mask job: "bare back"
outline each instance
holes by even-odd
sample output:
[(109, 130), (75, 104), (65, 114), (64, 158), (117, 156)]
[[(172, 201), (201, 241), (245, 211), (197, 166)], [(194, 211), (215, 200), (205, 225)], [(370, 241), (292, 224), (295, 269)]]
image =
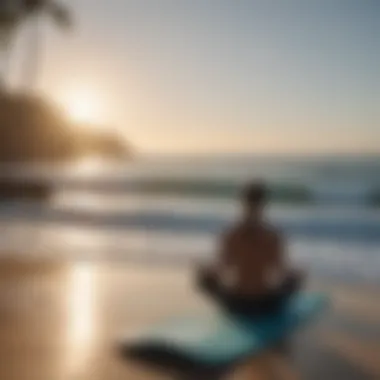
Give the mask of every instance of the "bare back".
[(282, 266), (283, 259), (282, 244), (278, 233), (271, 227), (266, 225), (252, 226), (238, 225), (226, 234), (223, 244), (222, 258), (222, 263), (234, 272), (233, 290), (238, 294), (245, 296), (252, 296), (265, 295), (272, 287), (271, 280), (271, 274)]

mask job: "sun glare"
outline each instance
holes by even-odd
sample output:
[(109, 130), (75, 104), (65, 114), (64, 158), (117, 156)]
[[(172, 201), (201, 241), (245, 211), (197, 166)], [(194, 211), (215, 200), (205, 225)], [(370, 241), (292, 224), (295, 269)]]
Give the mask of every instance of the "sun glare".
[(86, 123), (101, 124), (101, 110), (102, 106), (100, 100), (96, 96), (96, 95), (90, 92), (73, 91), (69, 94), (63, 99), (63, 105), (69, 117), (75, 122), (82, 123)]

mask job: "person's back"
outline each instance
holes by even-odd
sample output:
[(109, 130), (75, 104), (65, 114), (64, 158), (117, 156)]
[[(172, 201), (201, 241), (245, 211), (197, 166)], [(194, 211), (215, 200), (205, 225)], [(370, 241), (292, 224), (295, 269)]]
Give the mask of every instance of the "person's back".
[(260, 296), (264, 295), (276, 285), (276, 274), (280, 269), (283, 258), (282, 245), (278, 234), (273, 228), (263, 223), (259, 224), (253, 225), (240, 224), (232, 229), (227, 233), (227, 237), (224, 243), (223, 258), (226, 269), (232, 273), (231, 287), (235, 293), (244, 296)]

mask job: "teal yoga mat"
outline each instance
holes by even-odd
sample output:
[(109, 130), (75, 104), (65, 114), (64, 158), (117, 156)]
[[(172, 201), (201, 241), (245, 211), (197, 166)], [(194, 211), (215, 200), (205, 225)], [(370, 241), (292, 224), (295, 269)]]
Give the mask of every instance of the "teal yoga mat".
[(300, 327), (311, 321), (315, 316), (325, 308), (328, 303), (328, 299), (326, 295), (318, 293), (301, 293), (292, 299), (276, 314), (264, 317), (247, 317), (221, 313), (205, 316), (182, 316), (168, 320), (143, 332), (135, 338), (126, 338), (122, 341), (122, 345), (126, 351), (159, 360), (176, 362), (193, 366), (205, 366), (214, 367), (226, 365), (245, 357), (256, 354), (292, 334)]

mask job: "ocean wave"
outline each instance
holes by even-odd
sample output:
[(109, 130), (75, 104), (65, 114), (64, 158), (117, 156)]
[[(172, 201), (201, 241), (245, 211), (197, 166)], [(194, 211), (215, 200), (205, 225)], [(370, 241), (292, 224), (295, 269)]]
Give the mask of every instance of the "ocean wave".
[[(108, 192), (118, 192), (145, 195), (170, 196), (180, 196), (199, 198), (230, 199), (238, 197), (244, 184), (239, 182), (223, 180), (191, 179), (158, 179), (138, 179), (118, 181), (70, 181), (60, 184), (63, 188)], [(312, 184), (306, 183), (269, 182), (268, 186), (270, 199), (273, 203), (306, 204), (360, 204), (366, 206), (380, 206), (380, 188), (363, 183), (341, 183), (337, 184), (332, 182)]]
[[(227, 216), (197, 215), (187, 215), (175, 210), (159, 211), (151, 211), (143, 210), (110, 212), (69, 210), (35, 205), (9, 206), (1, 210), (0, 221), (13, 222), (23, 221), (27, 222), (78, 226), (111, 230), (125, 229), (166, 232), (176, 234), (180, 233), (191, 234), (196, 233), (217, 235), (231, 223), (231, 218)], [(290, 237), (301, 237), (317, 239), (330, 239), (351, 241), (380, 242), (380, 225), (377, 219), (371, 219), (340, 216), (321, 218), (316, 218), (312, 216), (305, 218), (284, 218), (274, 217), (270, 220)]]
[(374, 206), (376, 207), (380, 207), (380, 188), (378, 189), (374, 189), (370, 194), (369, 199), (369, 203)]
[[(143, 180), (115, 181), (70, 181), (61, 184), (64, 188), (107, 192), (120, 192), (137, 193), (143, 195), (168, 195), (185, 196), (197, 198), (219, 198), (230, 199), (239, 196), (242, 188), (245, 184), (229, 181), (190, 179), (141, 179)], [(312, 201), (312, 194), (306, 186), (289, 184), (270, 184), (269, 189), (270, 196), (273, 201), (284, 202), (306, 203)]]

